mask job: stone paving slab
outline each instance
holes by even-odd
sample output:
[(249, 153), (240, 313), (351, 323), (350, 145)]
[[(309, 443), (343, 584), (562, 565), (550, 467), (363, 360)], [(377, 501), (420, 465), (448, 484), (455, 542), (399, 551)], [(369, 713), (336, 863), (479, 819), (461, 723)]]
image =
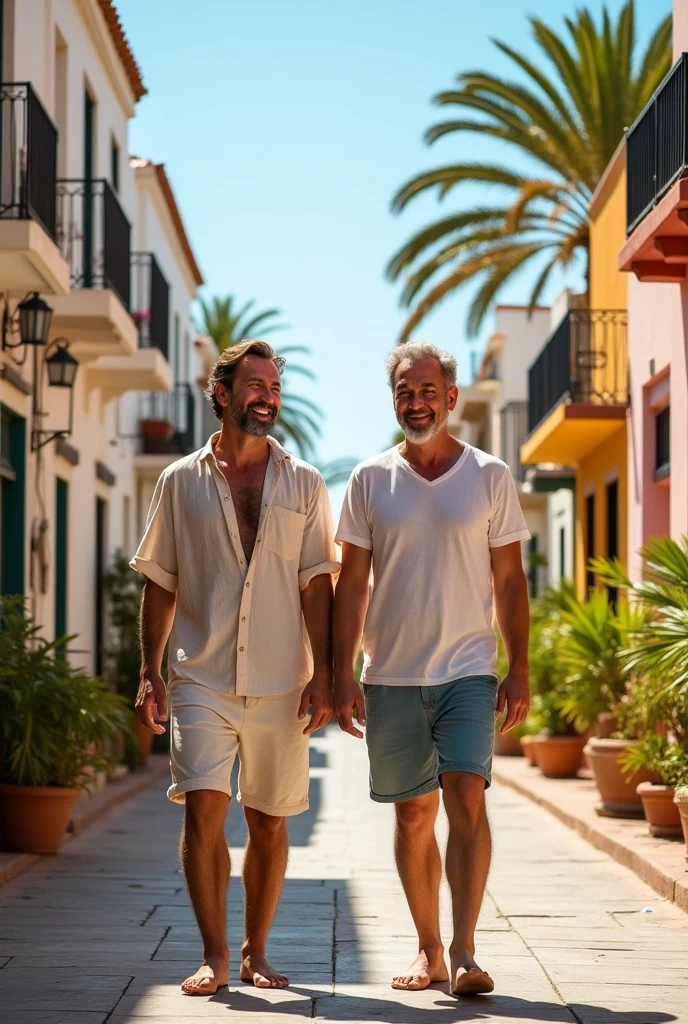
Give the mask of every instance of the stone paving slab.
[(617, 819), (601, 817), (596, 814), (594, 808), (599, 799), (595, 784), (588, 776), (575, 779), (545, 779), (525, 758), (496, 756), (493, 772), (496, 781), (511, 788), (545, 808), (597, 848), (632, 870), (646, 883), (662, 896), (674, 902), (688, 913), (688, 867), (685, 843), (681, 840), (659, 839), (650, 835), (646, 820)]
[[(198, 963), (199, 941), (175, 853), (181, 810), (164, 799), (165, 781), (120, 808), (65, 845), (60, 857), (44, 859), (0, 891), (0, 1018), (10, 1024), (120, 1024), (150, 1021), (168, 1024), (198, 1024), (202, 1021), (300, 1022), (308, 1020), (412, 1024), (478, 1022), (485, 1024), (688, 1024), (688, 918), (680, 910), (541, 809), (504, 786), (495, 785), (488, 796), (495, 837), (495, 858), (478, 930), (478, 954), (496, 978), (495, 995), (457, 1001), (444, 985), (419, 993), (396, 992), (388, 985), (391, 975), (406, 967), (414, 952), (414, 931), (394, 870), (391, 841), (393, 809), (367, 800), (365, 747), (332, 729), (314, 739), (312, 762), (317, 764), (312, 810), (291, 823), (293, 845), (286, 884), (269, 951), (277, 966), (291, 974), (292, 986), (288, 992), (262, 991), (238, 984), (236, 953), (232, 961), (230, 986), (213, 998), (184, 997), (178, 984)], [(233, 867), (227, 926), (234, 951), (241, 940), (242, 909), (240, 879), (245, 831), (240, 808), (233, 804), (226, 829)], [(445, 885), (442, 892), (444, 934), (449, 941), (449, 901)], [(437, 831), (443, 844), (447, 829), (440, 821)]]

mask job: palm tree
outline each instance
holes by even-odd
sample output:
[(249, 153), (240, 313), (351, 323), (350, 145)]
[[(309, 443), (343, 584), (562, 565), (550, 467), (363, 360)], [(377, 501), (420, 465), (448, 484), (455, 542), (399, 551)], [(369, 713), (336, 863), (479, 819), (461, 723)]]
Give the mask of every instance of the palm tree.
[(457, 76), (458, 87), (437, 94), (436, 105), (463, 108), (478, 117), (467, 119), (460, 116), (432, 126), (425, 135), (429, 144), (448, 135), (479, 135), (508, 144), (511, 158), (504, 163), (460, 162), (422, 173), (405, 184), (393, 198), (392, 209), (399, 213), (418, 195), (436, 189), (441, 200), (455, 187), (466, 182), (497, 186), (504, 199), (494, 205), (473, 206), (444, 217), (415, 234), (393, 257), (386, 271), (392, 281), (404, 277), (401, 304), (412, 309), (401, 335), (401, 341), (444, 299), (466, 282), (477, 281), (477, 290), (468, 313), (468, 332), (476, 334), (497, 293), (522, 268), (535, 260), (539, 271), (529, 299), (531, 308), (537, 303), (554, 269), (566, 269), (578, 253), (588, 260), (588, 202), (625, 132), (644, 107), (671, 66), (671, 17), (663, 19), (640, 56), (636, 56), (634, 0), (627, 0), (615, 24), (605, 7), (599, 27), (585, 7), (565, 21), (569, 37), (558, 35), (534, 16), (528, 20), (542, 59), (533, 62), (507, 44), (494, 40), (496, 47), (518, 68), (519, 80), (499, 77), (486, 71), (468, 71)]
[[(275, 308), (252, 313), (256, 300), (249, 301), (239, 308), (234, 296), (230, 295), (223, 298), (216, 296), (209, 302), (201, 301), (201, 314), (197, 327), (199, 332), (212, 338), (221, 352), (249, 338), (260, 337), (275, 331), (285, 329), (286, 325), (280, 322), (281, 311)], [(272, 432), (281, 443), (293, 442), (300, 455), (310, 461), (314, 455), (316, 438), (320, 437), (322, 413), (318, 406), (306, 398), (291, 391), (285, 387), (282, 394), (282, 405), (280, 415)], [(286, 378), (293, 373), (298, 373), (313, 381), (314, 375), (310, 369), (299, 363), (292, 363), (288, 357), (295, 354), (310, 354), (308, 347), (297, 345), (280, 346), (280, 354), (288, 358)]]

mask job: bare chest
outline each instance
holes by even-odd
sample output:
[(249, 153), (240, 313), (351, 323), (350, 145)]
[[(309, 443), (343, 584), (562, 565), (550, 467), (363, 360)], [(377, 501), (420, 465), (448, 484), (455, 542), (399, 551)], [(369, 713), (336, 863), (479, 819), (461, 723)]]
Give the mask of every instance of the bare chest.
[(230, 488), (241, 543), (247, 562), (250, 561), (255, 545), (259, 525), (266, 468), (264, 466), (250, 472), (240, 474), (233, 472), (227, 467), (220, 467)]

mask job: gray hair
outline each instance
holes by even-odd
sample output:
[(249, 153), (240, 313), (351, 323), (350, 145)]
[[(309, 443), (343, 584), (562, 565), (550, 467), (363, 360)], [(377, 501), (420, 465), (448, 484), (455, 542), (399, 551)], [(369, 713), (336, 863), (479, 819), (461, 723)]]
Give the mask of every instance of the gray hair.
[(449, 351), (441, 349), (434, 344), (429, 342), (411, 341), (397, 346), (387, 355), (386, 364), (389, 386), (394, 392), (396, 372), (401, 362), (407, 359), (415, 363), (426, 357), (432, 357), (438, 361), (447, 389), (456, 386), (457, 376), (457, 360)]

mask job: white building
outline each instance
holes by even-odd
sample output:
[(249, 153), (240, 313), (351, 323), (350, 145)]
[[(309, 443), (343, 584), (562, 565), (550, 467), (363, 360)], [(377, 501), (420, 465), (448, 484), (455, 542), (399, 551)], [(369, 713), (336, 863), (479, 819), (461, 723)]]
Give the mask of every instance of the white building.
[[(199, 388), (214, 353), (209, 345), (195, 342), (189, 307), (202, 280), (164, 167), (128, 157), (127, 128), (145, 88), (111, 0), (0, 0), (2, 27), (2, 88), (0, 96), (0, 290), (5, 319), (0, 386), (0, 588), (3, 593), (26, 593), (47, 636), (77, 633), (82, 662), (90, 671), (101, 671), (105, 614), (101, 575), (118, 547), (130, 553), (139, 536), (153, 478), (165, 464), (200, 445), (206, 427)], [(35, 292), (53, 309), (48, 345), (22, 345), (16, 306)], [(48, 386), (45, 358), (60, 349), (55, 339), (68, 339), (68, 352), (79, 362), (73, 393), (73, 422), (69, 431), (70, 390)]]
[(530, 315), (527, 306), (497, 305), (496, 310), (496, 332), (489, 338), (473, 384), (459, 388), (459, 399), (451, 421), (453, 431), (467, 442), (504, 460), (510, 468), (517, 486), (522, 507), (532, 538), (524, 546), (524, 563), (529, 576), (531, 593), (534, 597), (551, 577), (545, 566), (551, 565), (552, 542), (548, 495), (543, 485), (526, 478), (526, 468), (520, 463), (520, 448), (529, 432), (528, 393), (528, 368), (551, 333), (551, 319), (549, 307), (536, 307)]

